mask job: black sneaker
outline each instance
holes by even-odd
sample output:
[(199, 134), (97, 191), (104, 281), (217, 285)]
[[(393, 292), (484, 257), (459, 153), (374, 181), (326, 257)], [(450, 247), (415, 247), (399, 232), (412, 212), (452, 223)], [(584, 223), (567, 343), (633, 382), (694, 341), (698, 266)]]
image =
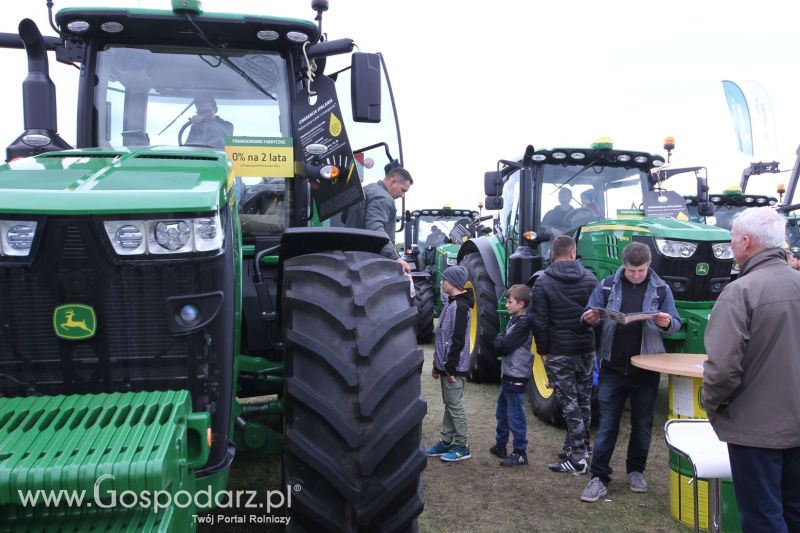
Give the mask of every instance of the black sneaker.
[(509, 455), (500, 462), (501, 466), (511, 467), (516, 466), (528, 465), (528, 461), (527, 456), (525, 452), (519, 452), (515, 450)]
[(588, 464), (585, 458), (580, 459), (579, 461), (575, 461), (571, 458), (564, 459), (564, 461), (548, 465), (549, 469), (554, 472), (567, 473), (571, 473), (574, 475), (580, 475), (588, 472)]
[(496, 456), (501, 459), (506, 458), (508, 454), (507, 449), (505, 445), (500, 445), (499, 443), (494, 445), (489, 449), (489, 453)]

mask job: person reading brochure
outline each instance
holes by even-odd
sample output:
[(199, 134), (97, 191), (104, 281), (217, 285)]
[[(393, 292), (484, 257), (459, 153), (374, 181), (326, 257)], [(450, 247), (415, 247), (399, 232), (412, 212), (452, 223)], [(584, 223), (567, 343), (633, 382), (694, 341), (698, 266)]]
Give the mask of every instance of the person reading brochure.
[[(674, 334), (681, 328), (681, 322), (669, 286), (650, 268), (651, 254), (649, 247), (642, 243), (633, 242), (623, 250), (623, 266), (596, 286), (580, 319), (588, 327), (599, 327), (601, 332), (598, 356), (601, 362), (598, 381), (598, 403), (600, 418), (590, 469), (592, 478), (581, 495), (581, 501), (595, 502), (607, 496), (612, 470), (609, 465), (617, 440), (621, 418), (627, 399), (631, 401), (631, 431), (627, 451), (626, 468), (630, 490), (634, 492), (647, 492), (647, 483), (643, 475), (651, 441), (653, 419), (661, 374), (634, 367), (630, 361), (632, 356), (645, 353), (665, 353), (662, 334)], [(602, 316), (598, 309), (624, 313), (648, 313), (654, 315), (652, 319), (633, 321), (626, 325)]]

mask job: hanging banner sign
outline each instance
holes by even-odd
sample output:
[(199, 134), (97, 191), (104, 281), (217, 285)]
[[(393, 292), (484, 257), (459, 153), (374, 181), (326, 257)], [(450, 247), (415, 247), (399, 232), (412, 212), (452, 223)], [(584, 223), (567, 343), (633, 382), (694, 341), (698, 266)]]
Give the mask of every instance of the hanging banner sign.
[(225, 151), (229, 160), (233, 162), (233, 175), (251, 177), (289, 178), (294, 176), (293, 139), (280, 137), (253, 137), (234, 136), (225, 138)]
[[(293, 114), (298, 141), (304, 155), (306, 164), (311, 166), (334, 165), (340, 169), (340, 174), (331, 180), (318, 180), (310, 176), (311, 191), (320, 220), (325, 220), (342, 211), (349, 206), (362, 201), (364, 197), (356, 164), (343, 122), (342, 111), (337, 99), (334, 81), (324, 76), (318, 76), (311, 85), (316, 94), (310, 101), (307, 91), (303, 90), (298, 94), (294, 104)], [(305, 149), (311, 144), (325, 147), (325, 153), (314, 155)]]
[(689, 215), (685, 200), (682, 196), (673, 191), (646, 191), (644, 197), (644, 212), (647, 217), (671, 218), (684, 221), (689, 221)]

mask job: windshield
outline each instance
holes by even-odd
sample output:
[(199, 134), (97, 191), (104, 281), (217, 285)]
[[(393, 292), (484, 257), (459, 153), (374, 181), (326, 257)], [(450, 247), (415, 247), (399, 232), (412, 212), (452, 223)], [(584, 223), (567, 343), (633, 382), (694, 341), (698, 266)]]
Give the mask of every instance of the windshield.
[(540, 223), (541, 227), (550, 231), (553, 236), (568, 232), (592, 221), (607, 218), (618, 218), (624, 215), (626, 210), (638, 210), (642, 209), (643, 187), (647, 177), (640, 170), (600, 166), (593, 166), (586, 168), (576, 165), (565, 166), (553, 165), (544, 165), (540, 167), (541, 190)]
[[(98, 52), (95, 109), (97, 120), (97, 146), (114, 148), (159, 145), (193, 145), (223, 150), (229, 136), (291, 137), (291, 106), (285, 60), (278, 53), (261, 51), (209, 50), (207, 54), (198, 54), (196, 49), (173, 47), (150, 48), (110, 46)], [(291, 176), (269, 178), (237, 176), (234, 187), (245, 235), (283, 232), (288, 225), (291, 208)]]
[(417, 237), (417, 243), (421, 246), (430, 246), (435, 247), (444, 243), (446, 238), (450, 233), (457, 222), (461, 221), (465, 227), (471, 222), (471, 217), (461, 216), (454, 217), (444, 216), (422, 216), (418, 218)]

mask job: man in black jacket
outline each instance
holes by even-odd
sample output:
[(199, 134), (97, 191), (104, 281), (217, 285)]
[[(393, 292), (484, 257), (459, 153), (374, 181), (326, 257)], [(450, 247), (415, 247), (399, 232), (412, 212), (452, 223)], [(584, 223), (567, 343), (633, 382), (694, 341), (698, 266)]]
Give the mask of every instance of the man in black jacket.
[(580, 319), (589, 298), (597, 284), (597, 279), (576, 260), (576, 243), (569, 235), (562, 235), (553, 240), (552, 247), (553, 262), (536, 282), (533, 288), (533, 331), (537, 350), (545, 365), (567, 428), (567, 435), (564, 452), (560, 455), (561, 461), (548, 465), (551, 471), (581, 474), (588, 472), (587, 453), (591, 415), (592, 376), (595, 357), (595, 333), (582, 326)]

